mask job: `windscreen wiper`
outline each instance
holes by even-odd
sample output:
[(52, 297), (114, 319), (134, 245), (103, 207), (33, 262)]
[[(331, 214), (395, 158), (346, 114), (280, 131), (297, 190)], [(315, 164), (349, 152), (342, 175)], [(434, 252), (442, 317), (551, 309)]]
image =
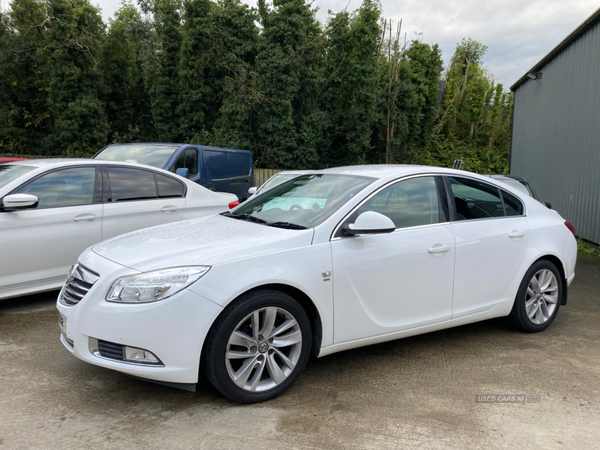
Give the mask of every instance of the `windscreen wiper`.
[(270, 226), (277, 227), (279, 228), (294, 229), (309, 229), (305, 226), (304, 226), (297, 224), (288, 222), (278, 221), (276, 222), (271, 222), (266, 225)]
[(220, 214), (227, 217), (230, 217), (236, 219), (249, 221), (262, 224), (268, 224), (268, 222), (267, 221), (251, 215), (245, 214), (232, 214), (232, 213), (228, 211)]

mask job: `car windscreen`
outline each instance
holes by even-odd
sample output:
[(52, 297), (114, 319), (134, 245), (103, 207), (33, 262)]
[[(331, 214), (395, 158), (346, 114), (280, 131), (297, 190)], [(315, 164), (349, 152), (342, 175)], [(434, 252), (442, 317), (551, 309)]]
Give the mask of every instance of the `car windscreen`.
[(295, 178), (299, 176), (299, 174), (287, 174), (277, 174), (265, 182), (260, 188), (261, 193), (273, 188), (291, 179)]
[(502, 179), (501, 181), (511, 186), (532, 197), (533, 197), (533, 194), (526, 185), (517, 180), (511, 179)]
[(373, 182), (373, 178), (357, 176), (325, 174), (312, 174), (298, 176), (279, 185), (244, 203), (230, 215), (250, 216), (270, 224), (292, 224), (308, 228), (319, 224), (329, 217), (345, 203), (368, 185)]
[(106, 148), (96, 155), (94, 159), (113, 161), (123, 161), (134, 160), (138, 163), (160, 168), (164, 168), (174, 153), (180, 147), (177, 145), (153, 144), (142, 144), (112, 145)]
[(4, 164), (0, 164), (0, 189), (7, 185), (21, 176), (35, 169), (37, 167), (18, 165)]

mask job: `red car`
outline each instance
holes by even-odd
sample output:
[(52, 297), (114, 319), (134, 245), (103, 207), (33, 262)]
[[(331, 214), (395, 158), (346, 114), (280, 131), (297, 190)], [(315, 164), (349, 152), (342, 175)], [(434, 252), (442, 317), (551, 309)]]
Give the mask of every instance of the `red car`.
[(4, 157), (0, 157), (0, 163), (10, 162), (15, 161), (25, 160), (25, 158), (16, 158)]

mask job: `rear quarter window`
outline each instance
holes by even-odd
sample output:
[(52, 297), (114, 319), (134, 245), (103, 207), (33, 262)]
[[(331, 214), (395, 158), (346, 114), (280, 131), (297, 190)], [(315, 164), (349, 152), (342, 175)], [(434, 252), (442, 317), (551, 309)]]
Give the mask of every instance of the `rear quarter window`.
[(506, 212), (506, 216), (514, 216), (523, 215), (524, 208), (522, 203), (519, 199), (512, 195), (506, 192), (502, 191), (501, 190)]

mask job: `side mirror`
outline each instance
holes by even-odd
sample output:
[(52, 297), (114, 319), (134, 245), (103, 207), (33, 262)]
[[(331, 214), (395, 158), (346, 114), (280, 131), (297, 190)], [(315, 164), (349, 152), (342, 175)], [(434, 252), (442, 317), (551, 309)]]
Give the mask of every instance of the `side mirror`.
[(188, 179), (189, 177), (189, 169), (187, 168), (179, 168), (177, 169), (176, 170), (176, 174), (183, 177), (184, 178)]
[(10, 211), (29, 208), (37, 205), (39, 201), (38, 197), (34, 195), (26, 194), (13, 194), (7, 196), (3, 198), (2, 202), (2, 206), (4, 211)]
[(552, 205), (548, 202), (543, 202), (543, 203), (548, 209), (552, 209)]
[(389, 233), (395, 231), (396, 227), (393, 221), (383, 214), (372, 211), (366, 211), (358, 216), (354, 223), (347, 223), (342, 228), (343, 232), (348, 235), (372, 234)]
[(257, 192), (258, 188), (256, 187), (252, 187), (248, 189), (248, 191), (249, 195), (253, 195)]

